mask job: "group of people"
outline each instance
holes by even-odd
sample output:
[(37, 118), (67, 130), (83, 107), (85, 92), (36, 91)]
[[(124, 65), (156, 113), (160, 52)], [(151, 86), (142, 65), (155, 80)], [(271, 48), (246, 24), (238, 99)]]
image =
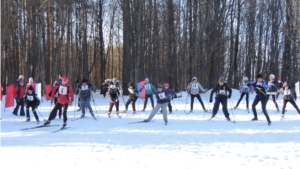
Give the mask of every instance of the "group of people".
[[(143, 86), (137, 91), (135, 83), (131, 82), (127, 85), (121, 83), (116, 77), (112, 79), (107, 79), (102, 85), (104, 86), (102, 94), (105, 96), (105, 92), (107, 91), (109, 95), (109, 104), (108, 115), (110, 118), (113, 107), (116, 106), (116, 114), (119, 115), (119, 100), (118, 96), (123, 93), (123, 87), (127, 88), (129, 92), (129, 97), (125, 105), (125, 109), (122, 113), (126, 113), (130, 104), (132, 104), (133, 114), (136, 113), (135, 103), (139, 97), (139, 92), (145, 89), (145, 95), (143, 111), (145, 111), (148, 100), (150, 98), (152, 111), (148, 118), (143, 121), (146, 122), (150, 121), (160, 109), (163, 114), (163, 117), (166, 125), (168, 123), (167, 116), (167, 107), (169, 107), (169, 114), (172, 114), (172, 107), (171, 100), (178, 97), (174, 91), (169, 88), (169, 83), (158, 84), (156, 88), (150, 83), (149, 78), (145, 78)], [(276, 102), (279, 94), (283, 94), (283, 102), (282, 117), (284, 117), (286, 104), (290, 102), (300, 114), (300, 111), (294, 100), (296, 96), (295, 92), (286, 82), (282, 84), (281, 79), (278, 81), (275, 80), (275, 75), (271, 74), (268, 82), (264, 81), (262, 76), (258, 74), (254, 82), (249, 82), (248, 77), (244, 77), (239, 89), (241, 94), (239, 99), (234, 109), (238, 107), (241, 100), (246, 96), (246, 109), (249, 110), (249, 93), (253, 93), (255, 88), (256, 96), (252, 104), (252, 109), (254, 117), (253, 121), (258, 120), (256, 106), (261, 101), (262, 110), (270, 126), (271, 122), (270, 118), (266, 109), (266, 105), (269, 98), (271, 96), (278, 112), (279, 110), (278, 104)], [(48, 125), (57, 115), (57, 111), (59, 118), (63, 117), (63, 127), (66, 127), (68, 105), (74, 101), (74, 96), (72, 88), (68, 84), (68, 78), (60, 74), (59, 79), (54, 82), (52, 91), (48, 94), (52, 100), (54, 100), (55, 105), (44, 125)], [(29, 107), (31, 108), (37, 122), (39, 122), (39, 118), (36, 111), (40, 103), (40, 99), (35, 92), (36, 88), (32, 78), (29, 78), (28, 84), (24, 86), (24, 76), (20, 75), (15, 85), (14, 94), (17, 104), (12, 114), (17, 115), (19, 107), (21, 107), (20, 116), (24, 116), (24, 103), (26, 103), (26, 121), (30, 121)], [(232, 90), (226, 82), (224, 77), (221, 77), (211, 91), (208, 102), (213, 103), (213, 96), (215, 93), (215, 100), (212, 112), (212, 119), (217, 114), (220, 104), (222, 105), (222, 109), (226, 119), (230, 121), (227, 105), (227, 100), (231, 98)], [(85, 117), (86, 108), (94, 118), (93, 110), (90, 104), (94, 88), (88, 79), (83, 78), (80, 83), (77, 80), (75, 87), (75, 94), (78, 95), (80, 106), (82, 113), (81, 118)], [(205, 93), (206, 91), (198, 81), (196, 77), (193, 77), (191, 82), (187, 85), (187, 91), (191, 98), (190, 111), (191, 113), (193, 110), (194, 98), (198, 99), (204, 111), (208, 112), (201, 98), (200, 93)], [(154, 107), (153, 95), (155, 95), (157, 100), (156, 106)]]

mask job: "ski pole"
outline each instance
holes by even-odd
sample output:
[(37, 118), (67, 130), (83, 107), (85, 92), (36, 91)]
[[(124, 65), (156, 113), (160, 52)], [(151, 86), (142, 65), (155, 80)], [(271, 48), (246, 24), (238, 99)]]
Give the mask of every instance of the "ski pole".
[(187, 101), (189, 94), (189, 92), (186, 98), (186, 100), (185, 104), (186, 102), (185, 107), (185, 114), (186, 112), (186, 107), (188, 103)]
[(36, 110), (44, 120), (45, 122), (46, 120), (42, 115), (36, 107), (35, 111)]
[(99, 117), (97, 110), (97, 107), (94, 100), (93, 95), (92, 93), (91, 97), (92, 95), (92, 98), (94, 105), (97, 116)]
[[(208, 98), (206, 94), (206, 91), (205, 94), (206, 100), (208, 104), (208, 108), (209, 110), (207, 111), (212, 111), (210, 108), (210, 104), (208, 100)], [(203, 118), (204, 118), (207, 112), (205, 112), (203, 116)]]
[(230, 101), (231, 106), (231, 110), (233, 118), (234, 122), (235, 120), (233, 110), (232, 110), (234, 105), (231, 99), (229, 99)]
[(177, 112), (177, 109), (175, 105), (174, 100), (172, 100), (174, 106)]

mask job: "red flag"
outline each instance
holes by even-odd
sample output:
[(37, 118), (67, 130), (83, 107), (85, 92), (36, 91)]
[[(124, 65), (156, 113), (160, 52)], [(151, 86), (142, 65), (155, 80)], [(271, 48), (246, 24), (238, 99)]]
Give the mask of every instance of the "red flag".
[(0, 83), (0, 101), (2, 101), (2, 85)]
[(49, 94), (52, 90), (52, 86), (53, 85), (50, 84), (46, 85), (45, 89), (46, 93), (45, 92), (46, 96), (46, 100), (50, 100), (51, 98), (49, 95)]
[(6, 88), (6, 95), (5, 108), (9, 107), (13, 107), (14, 105), (14, 84), (11, 85), (7, 87)]
[[(145, 81), (142, 81), (136, 84), (136, 86), (138, 91), (142, 88), (145, 83)], [(145, 95), (145, 90), (142, 90), (142, 91), (138, 93), (139, 97), (143, 99), (145, 99), (146, 93)]]

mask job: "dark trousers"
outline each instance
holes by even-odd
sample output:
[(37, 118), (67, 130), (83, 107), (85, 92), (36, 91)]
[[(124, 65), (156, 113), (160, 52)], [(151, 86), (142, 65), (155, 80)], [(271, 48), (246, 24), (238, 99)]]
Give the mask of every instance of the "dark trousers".
[(195, 95), (191, 94), (191, 110), (193, 110), (194, 97), (195, 98), (196, 97), (199, 101), (202, 106), (203, 110), (205, 110), (205, 108), (202, 100), (200, 96), (200, 94)]
[(139, 98), (137, 97), (130, 97), (127, 101), (125, 105), (125, 109), (128, 110), (128, 107), (131, 102), (132, 102), (132, 105), (133, 111), (136, 111), (135, 106), (136, 100)]
[(264, 96), (257, 95), (256, 96), (252, 104), (252, 110), (255, 118), (257, 118), (256, 104), (257, 105), (260, 101), (261, 103), (262, 110), (268, 122), (270, 121), (270, 119), (266, 109), (266, 105), (268, 101), (268, 96), (262, 95)]
[(275, 106), (278, 110), (278, 105), (275, 99), (275, 95), (268, 95), (268, 101), (270, 96), (271, 96), (274, 104), (275, 104)]
[(144, 109), (146, 109), (147, 101), (148, 103), (148, 98), (150, 98), (152, 107), (153, 109), (154, 107), (153, 95), (152, 94), (150, 95), (146, 95), (146, 97), (144, 103)]
[(215, 101), (212, 114), (212, 117), (214, 117), (217, 113), (218, 112), (220, 103), (222, 104), (222, 109), (225, 116), (226, 117), (227, 117), (228, 119), (229, 115), (227, 107), (227, 98), (223, 97), (225, 98), (219, 97), (215, 97)]
[[(59, 117), (61, 117), (62, 113), (62, 108), (61, 106), (58, 110), (59, 114)], [(56, 106), (58, 98), (58, 97), (54, 97), (54, 102)], [(57, 115), (57, 110), (55, 115), (54, 119)]]
[(65, 105), (58, 103), (60, 102), (57, 102), (54, 107), (49, 116), (48, 121), (49, 121), (53, 120), (56, 116), (57, 112), (57, 110), (62, 109), (62, 107), (64, 107), (63, 112), (62, 111), (63, 115), (63, 120), (65, 124), (67, 120), (67, 114), (68, 104), (63, 104)]
[[(116, 99), (118, 98), (113, 98), (113, 102), (110, 101), (109, 112), (111, 112), (114, 105), (115, 105), (116, 109), (116, 111), (119, 111), (119, 100)], [(117, 100), (117, 101), (116, 102), (116, 100)]]
[(19, 101), (16, 101), (17, 104), (13, 112), (13, 114), (17, 115), (18, 113), (19, 107), (21, 107), (20, 114), (20, 116), (24, 116), (25, 115), (24, 108), (24, 101), (22, 97)]
[(246, 106), (248, 109), (249, 105), (249, 93), (246, 93), (242, 92), (238, 101), (236, 107), (238, 107), (241, 100), (243, 99), (244, 95), (246, 95)]
[(29, 107), (30, 108), (31, 108), (33, 113), (36, 120), (40, 119), (39, 118), (37, 114), (35, 109), (36, 103), (34, 102), (30, 103), (32, 102), (27, 102), (26, 111), (26, 117), (30, 119)]
[(300, 115), (300, 111), (294, 100), (287, 100), (283, 99), (283, 103), (282, 114), (285, 114), (285, 110), (287, 102), (290, 102)]

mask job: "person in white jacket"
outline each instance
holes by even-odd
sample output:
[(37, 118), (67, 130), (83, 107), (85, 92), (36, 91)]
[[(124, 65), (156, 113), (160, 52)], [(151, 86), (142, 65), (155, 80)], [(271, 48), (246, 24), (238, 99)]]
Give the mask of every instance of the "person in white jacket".
[(190, 95), (191, 95), (191, 105), (190, 109), (191, 107), (190, 114), (193, 110), (193, 105), (195, 96), (199, 101), (202, 106), (203, 110), (206, 112), (208, 111), (206, 110), (202, 100), (200, 96), (200, 89), (202, 92), (206, 92), (206, 91), (199, 82), (198, 82), (196, 77), (193, 77), (192, 80), (187, 87), (188, 90), (187, 90)]

